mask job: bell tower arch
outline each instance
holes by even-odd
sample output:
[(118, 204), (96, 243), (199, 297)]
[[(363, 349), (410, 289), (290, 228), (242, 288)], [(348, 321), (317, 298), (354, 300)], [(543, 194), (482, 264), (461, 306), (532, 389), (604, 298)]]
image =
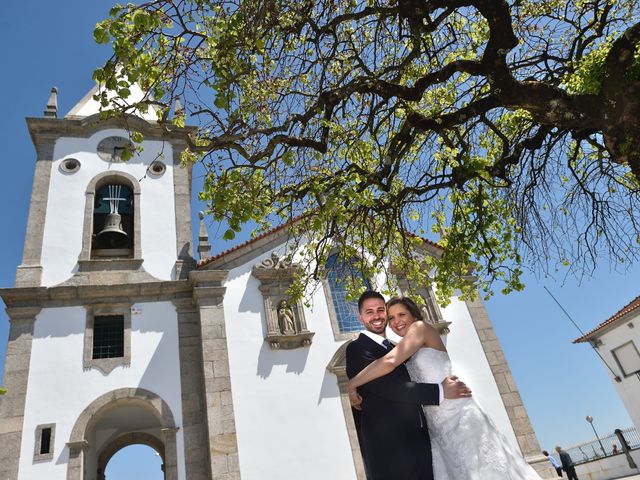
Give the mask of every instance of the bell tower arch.
[[(85, 204), (82, 240), (82, 250), (80, 254), (80, 260), (89, 260), (93, 258), (108, 257), (115, 257), (140, 259), (142, 254), (140, 246), (140, 184), (132, 175), (126, 172), (119, 172), (107, 171), (97, 175), (88, 184), (85, 195)], [(121, 230), (125, 244), (114, 244), (108, 240), (100, 240), (101, 236), (105, 237), (105, 230), (110, 228), (106, 222), (111, 214), (106, 212), (113, 210), (111, 203), (115, 204), (119, 218), (119, 224), (111, 224), (111, 230)], [(108, 200), (113, 195), (118, 195), (114, 198), (122, 200)]]

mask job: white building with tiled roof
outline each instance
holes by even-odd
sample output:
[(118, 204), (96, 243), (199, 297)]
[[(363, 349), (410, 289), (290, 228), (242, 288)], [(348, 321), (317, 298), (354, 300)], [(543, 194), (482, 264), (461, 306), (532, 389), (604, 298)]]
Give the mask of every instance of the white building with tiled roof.
[(574, 341), (574, 343), (588, 342), (596, 348), (604, 363), (606, 369), (636, 428), (640, 430), (640, 295), (598, 326)]
[[(42, 118), (27, 119), (36, 151), (34, 183), (22, 263), (18, 268), (14, 287), (0, 289), (10, 320), (4, 384), (9, 392), (0, 398), (0, 479), (104, 480), (106, 466), (115, 453), (131, 444), (148, 445), (162, 458), (165, 480), (305, 479), (364, 480), (365, 476), (353, 417), (346, 390), (345, 347), (358, 333), (357, 307), (346, 300), (344, 288), (336, 279), (349, 268), (330, 256), (323, 284), (299, 300), (289, 298), (286, 290), (300, 266), (287, 260), (288, 229), (284, 225), (213, 257), (202, 219), (198, 241), (199, 263), (193, 258), (191, 218), (191, 170), (181, 164), (180, 153), (186, 146), (183, 129), (164, 129), (151, 118), (102, 119), (90, 93), (67, 116), (58, 119), (55, 91)], [(498, 339), (482, 302), (453, 298), (444, 310), (435, 303), (430, 285), (424, 285), (421, 292), (427, 304), (427, 320), (448, 330), (446, 342), (457, 373), (473, 388), (474, 396), (508, 440), (544, 475), (549, 471)], [(144, 150), (126, 162), (121, 153), (130, 148), (127, 126), (144, 134)], [(425, 254), (433, 254), (438, 245), (425, 241)], [(395, 275), (401, 288), (406, 281), (398, 271)], [(383, 286), (385, 279), (375, 278), (370, 285)]]

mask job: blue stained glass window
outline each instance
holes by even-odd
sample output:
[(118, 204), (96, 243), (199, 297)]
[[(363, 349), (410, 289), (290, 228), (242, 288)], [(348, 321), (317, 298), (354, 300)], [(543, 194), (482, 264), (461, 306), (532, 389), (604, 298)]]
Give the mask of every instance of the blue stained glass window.
[(371, 288), (370, 283), (356, 267), (356, 262), (345, 262), (339, 259), (337, 254), (333, 254), (328, 258), (326, 266), (328, 283), (340, 333), (344, 333), (360, 331), (362, 326), (358, 319), (358, 309), (356, 301), (348, 301), (346, 298), (346, 290), (345, 279), (349, 277), (360, 277), (367, 289)]

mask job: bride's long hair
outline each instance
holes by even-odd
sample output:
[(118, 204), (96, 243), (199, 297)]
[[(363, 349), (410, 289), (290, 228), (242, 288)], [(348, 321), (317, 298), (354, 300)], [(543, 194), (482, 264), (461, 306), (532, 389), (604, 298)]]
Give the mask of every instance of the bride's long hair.
[(399, 304), (405, 306), (412, 316), (417, 320), (424, 321), (424, 317), (422, 311), (415, 302), (411, 298), (407, 297), (393, 297), (386, 303), (387, 311), (391, 306)]

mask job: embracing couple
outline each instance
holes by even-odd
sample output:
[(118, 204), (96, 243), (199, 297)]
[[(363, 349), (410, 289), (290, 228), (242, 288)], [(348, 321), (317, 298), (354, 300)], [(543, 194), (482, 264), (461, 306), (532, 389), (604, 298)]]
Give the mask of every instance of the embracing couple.
[[(359, 318), (365, 329), (347, 348), (347, 374), (350, 379), (349, 394), (352, 405), (361, 410), (360, 439), (368, 480), (540, 480), (539, 476), (511, 446), (473, 399), (469, 388), (456, 377), (451, 375), (451, 364), (445, 347), (437, 331), (425, 322), (417, 305), (409, 298), (393, 298), (387, 303), (380, 293), (366, 290), (358, 300)], [(387, 323), (403, 339), (394, 347), (386, 338)]]

